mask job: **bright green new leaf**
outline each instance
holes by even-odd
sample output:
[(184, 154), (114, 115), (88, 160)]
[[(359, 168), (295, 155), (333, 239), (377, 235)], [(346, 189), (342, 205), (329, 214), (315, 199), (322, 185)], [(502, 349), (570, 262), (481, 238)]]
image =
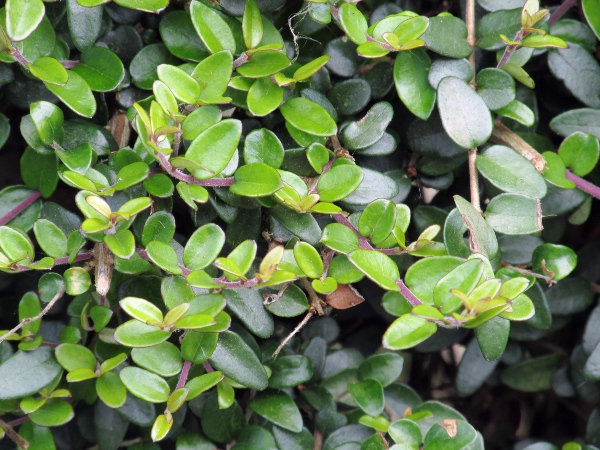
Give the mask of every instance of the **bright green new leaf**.
[(320, 196), (320, 200), (327, 202), (334, 202), (342, 200), (356, 190), (363, 180), (363, 171), (359, 166), (351, 164), (341, 164), (334, 167), (320, 177), (317, 185), (317, 189)]
[(136, 10), (144, 11), (152, 13), (159, 13), (163, 10), (168, 6), (168, 0), (115, 0), (115, 3), (123, 7)]
[(44, 219), (39, 219), (34, 224), (33, 228), (36, 239), (43, 251), (48, 255), (54, 258), (58, 258), (67, 255), (67, 238), (63, 231), (51, 221)]
[(576, 175), (582, 177), (590, 173), (597, 164), (599, 157), (600, 146), (597, 137), (589, 134), (578, 131), (568, 136), (562, 143), (557, 153), (561, 157), (565, 165)]
[(163, 378), (146, 370), (135, 367), (126, 367), (119, 374), (121, 379), (127, 390), (137, 397), (152, 403), (162, 403), (167, 401), (170, 391), (169, 385)]
[(250, 88), (248, 92), (247, 101), (248, 108), (251, 113), (256, 116), (265, 116), (277, 109), (283, 101), (284, 97), (284, 92), (283, 88), (279, 86), (268, 77), (263, 77), (255, 81)]
[(561, 245), (547, 243), (539, 246), (534, 250), (532, 257), (532, 266), (533, 270), (541, 274), (550, 275), (554, 281), (559, 281), (565, 278), (573, 271), (577, 264), (577, 255), (571, 248)]
[(180, 68), (166, 64), (162, 64), (157, 67), (157, 72), (159, 80), (163, 82), (173, 93), (176, 98), (181, 101), (188, 104), (195, 104), (199, 98), (201, 93), (201, 89), (197, 81)]
[(232, 157), (236, 149), (241, 136), (242, 127), (240, 120), (226, 119), (208, 128), (194, 139), (184, 156), (197, 164), (200, 168), (192, 171), (195, 177), (199, 179), (206, 179), (214, 177), (220, 173), (226, 168)]
[(45, 8), (44, 3), (40, 0), (8, 0), (6, 3), (6, 32), (12, 41), (22, 41), (32, 34), (44, 17), (45, 13)]
[(122, 229), (113, 234), (107, 234), (104, 238), (104, 242), (115, 256), (125, 259), (129, 259), (135, 252), (135, 239), (133, 234), (130, 230)]
[(190, 10), (192, 22), (196, 31), (207, 48), (212, 53), (216, 53), (223, 50), (227, 50), (233, 54), (236, 52), (236, 43), (231, 29), (225, 20), (215, 10), (200, 2), (192, 2)]
[(352, 397), (363, 411), (371, 416), (379, 416), (383, 411), (385, 405), (383, 387), (379, 381), (372, 379), (366, 379), (354, 384), (348, 383), (348, 390)]
[(80, 75), (72, 71), (68, 71), (68, 82), (64, 85), (57, 85), (48, 83), (44, 83), (46, 87), (69, 107), (74, 112), (82, 116), (90, 118), (96, 113), (96, 102), (91, 91), (90, 87)]
[(370, 279), (383, 288), (392, 291), (400, 291), (396, 283), (399, 278), (399, 274), (398, 267), (394, 261), (388, 256), (375, 250), (368, 250), (358, 249), (348, 253), (348, 259)]
[(405, 314), (394, 321), (387, 330), (383, 337), (383, 343), (384, 347), (393, 350), (398, 350), (407, 349), (415, 346), (429, 337), (437, 331), (437, 326), (426, 319), (414, 316), (410, 314)]
[(75, 72), (84, 79), (93, 91), (108, 92), (117, 88), (125, 75), (123, 64), (116, 54), (104, 47), (95, 46), (83, 52), (79, 59), (79, 64), (71, 70)]
[(355, 44), (360, 45), (367, 42), (366, 33), (367, 35), (368, 24), (366, 19), (363, 14), (359, 11), (357, 7), (349, 3), (343, 3), (339, 10), (339, 19), (341, 27), (346, 34)]
[(225, 235), (221, 228), (216, 225), (211, 223), (198, 228), (192, 235), (186, 244), (183, 257), (185, 266), (192, 270), (203, 269), (212, 263), (218, 256), (225, 242)]
[(244, 14), (242, 20), (242, 28), (244, 40), (247, 48), (250, 49), (257, 47), (261, 43), (263, 36), (263, 25), (261, 15), (256, 0), (246, 0)]
[(32, 64), (26, 64), (32, 75), (44, 82), (52, 84), (63, 85), (67, 83), (68, 79), (68, 73), (59, 61), (51, 57), (40, 57)]
[(337, 130), (337, 125), (325, 109), (316, 103), (302, 97), (296, 97), (289, 100), (281, 106), (280, 110), (285, 119), (292, 125), (302, 131), (315, 136), (330, 136), (336, 134)]
[(159, 324), (163, 322), (163, 314), (156, 306), (144, 299), (135, 297), (127, 297), (118, 302), (123, 310), (132, 317), (144, 323), (153, 324)]
[(422, 120), (426, 120), (430, 115), (435, 104), (436, 96), (436, 92), (431, 86), (427, 80), (427, 74), (431, 66), (431, 61), (425, 50), (417, 50), (401, 52), (397, 54), (394, 66), (394, 80), (397, 92), (401, 100), (410, 111)]
[(310, 278), (318, 278), (322, 275), (324, 267), (321, 257), (315, 248), (310, 244), (303, 242), (297, 242), (294, 248), (294, 256), (298, 264), (304, 273)]

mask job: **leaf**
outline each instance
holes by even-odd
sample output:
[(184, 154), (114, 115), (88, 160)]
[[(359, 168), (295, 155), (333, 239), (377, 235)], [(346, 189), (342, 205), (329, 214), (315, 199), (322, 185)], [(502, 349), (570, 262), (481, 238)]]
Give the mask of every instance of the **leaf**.
[(39, 219), (34, 224), (33, 228), (36, 239), (43, 251), (48, 255), (54, 258), (58, 258), (67, 255), (67, 238), (60, 228), (50, 221), (45, 219)]
[(230, 379), (251, 389), (262, 390), (266, 388), (268, 383), (268, 378), (264, 368), (253, 351), (238, 334), (228, 331), (224, 331), (219, 334), (219, 340), (215, 351), (209, 359), (209, 362), (217, 369), (221, 371)]
[(317, 184), (317, 189), (319, 193), (321, 201), (330, 202), (336, 202), (345, 198), (357, 189), (363, 180), (363, 171), (359, 166), (351, 164), (343, 164), (335, 166), (320, 177)]
[(255, 0), (247, 0), (245, 3), (245, 8), (242, 23), (242, 28), (244, 40), (247, 48), (251, 49), (259, 45), (263, 37), (263, 27), (262, 20), (259, 8)]
[(339, 16), (340, 26), (353, 43), (360, 45), (368, 41), (366, 37), (368, 26), (367, 21), (361, 12), (354, 5), (347, 3), (343, 3), (339, 10)]
[(598, 125), (600, 120), (600, 111), (588, 108), (583, 108), (579, 109), (573, 109), (560, 114), (552, 119), (550, 123), (551, 130), (564, 137), (568, 136), (575, 132), (581, 132), (588, 133), (600, 139), (600, 126)]
[(179, 275), (183, 272), (179, 264), (177, 254), (173, 248), (167, 244), (157, 241), (151, 241), (146, 247), (146, 251), (151, 261), (156, 265), (162, 269), (173, 274)]
[(400, 290), (396, 283), (399, 278), (399, 274), (398, 267), (392, 259), (388, 256), (375, 250), (366, 250), (358, 249), (348, 253), (348, 259), (370, 279), (383, 288), (392, 291)]
[(475, 328), (475, 335), (482, 354), (487, 361), (494, 361), (499, 359), (505, 351), (507, 345), (510, 329), (510, 321), (501, 317), (494, 317), (494, 318)]
[(194, 176), (199, 179), (206, 179), (214, 177), (220, 173), (226, 168), (235, 152), (241, 136), (242, 127), (239, 120), (227, 119), (211, 126), (194, 139), (186, 152), (185, 157), (198, 164), (201, 168), (193, 171)]
[(425, 340), (436, 332), (437, 327), (434, 323), (430, 322), (426, 319), (414, 316), (410, 314), (405, 314), (394, 321), (388, 328), (384, 334), (383, 339), (383, 346), (388, 349), (395, 350), (407, 349), (415, 346)]
[(553, 274), (552, 279), (555, 281), (559, 281), (567, 277), (573, 271), (577, 264), (577, 256), (571, 248), (561, 245), (547, 243), (538, 246), (534, 251), (532, 257), (532, 267), (534, 271), (542, 274), (546, 274), (550, 272)]
[(193, 25), (205, 46), (212, 54), (223, 50), (227, 50), (233, 54), (236, 52), (236, 45), (234, 37), (230, 28), (223, 18), (214, 10), (200, 2), (196, 2), (191, 5), (190, 11)]
[(277, 136), (272, 132), (265, 128), (260, 128), (249, 133), (245, 138), (243, 156), (246, 164), (259, 163), (264, 163), (276, 169), (280, 167), (284, 159), (284, 148)]
[(189, 331), (186, 335), (181, 344), (181, 354), (186, 361), (190, 361), (196, 364), (200, 364), (207, 360), (211, 356), (215, 349), (217, 344), (218, 334), (216, 333), (211, 333), (197, 332)]
[(328, 136), (336, 134), (338, 127), (326, 110), (319, 105), (309, 100), (302, 97), (297, 97), (289, 100), (281, 106), (280, 110), (285, 119), (296, 128), (312, 135), (319, 136)]
[(122, 309), (130, 316), (144, 323), (155, 324), (159, 324), (163, 322), (163, 315), (159, 308), (158, 308), (153, 304), (148, 301), (141, 298), (133, 297), (126, 297), (119, 302)]
[(588, 23), (590, 27), (594, 32), (594, 33), (600, 40), (600, 4), (595, 0), (582, 0), (582, 6), (583, 12)]
[(42, 81), (48, 82), (52, 84), (64, 85), (67, 82), (68, 74), (64, 67), (55, 59), (50, 57), (43, 56), (37, 59), (33, 64), (25, 63), (31, 74)]
[(82, 52), (92, 47), (98, 38), (102, 24), (102, 17), (104, 8), (97, 3), (93, 5), (81, 4), (76, 0), (67, 0), (67, 22), (71, 37), (76, 48)]
[(482, 448), (483, 444), (482, 439), (475, 429), (465, 421), (461, 420), (454, 420), (450, 419), (441, 423), (434, 424), (427, 433), (424, 438), (424, 447), (433, 450), (459, 450), (467, 448)]
[(28, 415), (32, 422), (37, 425), (50, 427), (63, 425), (71, 420), (74, 416), (73, 407), (66, 401), (62, 399), (54, 398), (48, 400), (42, 407)]
[(79, 59), (79, 64), (71, 70), (82, 77), (93, 91), (106, 92), (111, 91), (117, 88), (125, 75), (123, 64), (117, 55), (111, 51), (103, 47), (95, 46), (83, 52)]
[(25, 397), (34, 394), (53, 383), (62, 372), (61, 366), (56, 362), (53, 356), (53, 349), (46, 347), (40, 347), (32, 351), (24, 352), (20, 350), (0, 364), (0, 399), (5, 400), (16, 399)]
[(108, 406), (112, 408), (119, 408), (124, 405), (127, 397), (127, 391), (118, 374), (111, 372), (107, 372), (100, 376), (96, 381), (96, 390), (99, 398)]
[(262, 162), (258, 162), (244, 165), (238, 168), (234, 175), (234, 183), (230, 188), (231, 192), (238, 195), (250, 197), (260, 197), (272, 194), (280, 189), (283, 185), (281, 178), (278, 172), (270, 166)]
[(323, 273), (324, 266), (321, 257), (315, 248), (309, 244), (304, 242), (297, 242), (294, 248), (294, 256), (301, 270), (310, 278), (319, 278)]
[(576, 175), (582, 177), (590, 173), (596, 165), (599, 158), (600, 146), (597, 137), (581, 132), (575, 132), (567, 137), (562, 143), (557, 153), (561, 158), (566, 166)]
[(188, 390), (187, 400), (190, 400), (196, 397), (202, 393), (212, 388), (224, 378), (224, 376), (221, 372), (217, 371), (213, 371), (194, 378), (188, 381), (185, 386)]
[(536, 200), (517, 194), (502, 194), (493, 198), (487, 207), (485, 216), (488, 223), (495, 231), (509, 235), (516, 235), (529, 234), (541, 231), (541, 219)]
[(494, 371), (499, 361), (497, 360), (490, 362), (484, 356), (481, 351), (476, 339), (471, 339), (459, 364), (455, 382), (458, 395), (462, 397), (468, 396), (474, 393), (484, 384)]
[(438, 106), (444, 129), (456, 144), (466, 149), (474, 148), (485, 143), (491, 135), (493, 126), (490, 112), (482, 98), (464, 81), (455, 77), (446, 77), (440, 83), (438, 90)]
[(348, 384), (348, 391), (359, 406), (364, 412), (372, 416), (378, 416), (383, 412), (384, 406), (384, 402), (383, 387), (379, 381), (372, 379), (366, 379), (358, 383)]
[(346, 147), (351, 150), (356, 150), (365, 148), (374, 144), (383, 137), (386, 129), (393, 117), (393, 107), (387, 102), (379, 102), (372, 106), (365, 116), (361, 120), (349, 123), (341, 132), (341, 137)]
[(44, 17), (45, 11), (44, 3), (40, 0), (7, 0), (6, 5), (6, 32), (12, 41), (22, 41), (28, 37), (38, 26)]
[(274, 325), (273, 318), (263, 305), (263, 298), (257, 290), (241, 289), (231, 289), (222, 291), (226, 299), (228, 308), (246, 327), (252, 333), (262, 338), (268, 338), (274, 333)]
[(180, 68), (167, 64), (162, 64), (157, 67), (157, 72), (159, 80), (163, 82), (172, 92), (177, 99), (188, 104), (195, 104), (200, 96), (201, 92), (201, 89), (197, 81)]
[(431, 66), (431, 60), (424, 50), (419, 49), (410, 51), (400, 52), (396, 55), (396, 61), (394, 65), (394, 80), (400, 99), (413, 114), (423, 121), (428, 119), (435, 103), (436, 93), (427, 80), (427, 75)]
[(477, 86), (477, 92), (485, 102), (489, 109), (493, 111), (497, 109), (505, 107), (513, 101), (516, 96), (514, 79), (506, 72), (502, 70), (494, 68), (487, 68), (482, 70), (478, 73), (476, 78)]
[(225, 234), (219, 226), (211, 223), (198, 228), (190, 237), (185, 247), (183, 258), (185, 266), (192, 270), (203, 269), (212, 263), (218, 256), (225, 242)]
[(296, 405), (289, 395), (281, 391), (266, 391), (257, 393), (256, 397), (248, 404), (249, 408), (267, 420), (284, 429), (297, 433), (302, 432), (303, 423), (301, 415)]
[(457, 17), (440, 15), (429, 19), (429, 26), (427, 30), (421, 37), (428, 49), (444, 56), (454, 58), (464, 58), (469, 56), (473, 50), (470, 44), (466, 41), (467, 35), (466, 23)]
[(169, 377), (174, 376), (180, 373), (182, 368), (182, 356), (177, 346), (168, 342), (163, 342), (154, 346), (135, 348), (131, 351), (131, 358), (137, 365), (158, 375), (165, 377)]
[(195, 61), (200, 61), (208, 56), (208, 52), (195, 30), (189, 13), (181, 10), (176, 10), (164, 15), (159, 25), (159, 29), (160, 35), (164, 44), (168, 49), (170, 53), (181, 59)]
[[(233, 71), (233, 58), (230, 52), (224, 50), (209, 56), (201, 61), (195, 68), (191, 74), (192, 78), (200, 85), (201, 93), (199, 99), (203, 102), (211, 103), (216, 101), (220, 103), (226, 90)], [(202, 124), (202, 131), (212, 124)], [(217, 109), (216, 114), (217, 112), (220, 118), (220, 113)]]
[(239, 74), (248, 78), (258, 78), (267, 77), (275, 74), (285, 69), (290, 66), (291, 62), (286, 55), (278, 51), (274, 51), (263, 51), (253, 54), (250, 60), (236, 69)]
[(162, 330), (154, 326), (148, 325), (136, 320), (130, 320), (117, 327), (114, 334), (115, 341), (127, 347), (151, 347), (165, 341), (171, 336), (170, 332)]
[(172, 241), (175, 231), (175, 220), (172, 215), (165, 211), (158, 211), (149, 216), (144, 225), (142, 232), (142, 244), (147, 245), (153, 241), (159, 241), (166, 244)]
[(471, 239), (474, 245), (474, 252), (480, 252), (489, 259), (493, 259), (496, 255), (498, 251), (498, 243), (495, 234), (490, 226), (477, 211), (473, 208), (471, 204), (457, 194), (454, 198), (455, 203), (471, 234)]
[(0, 249), (10, 261), (20, 261), (24, 259), (29, 262), (34, 256), (34, 249), (32, 243), (25, 234), (13, 228), (6, 226), (0, 226)]
[(123, 368), (119, 375), (127, 390), (137, 397), (152, 403), (162, 403), (167, 401), (170, 391), (169, 385), (164, 379), (146, 370), (131, 366)]
[(259, 117), (268, 115), (280, 106), (284, 99), (284, 90), (276, 84), (268, 77), (260, 78), (253, 83), (248, 92), (247, 103), (249, 111), (255, 116)]
[(504, 191), (509, 193), (520, 194), (535, 198), (541, 199), (545, 196), (547, 191), (546, 184), (543, 178), (528, 160), (511, 149), (507, 147), (498, 145), (493, 145), (477, 156), (476, 163), (477, 167), (481, 174), (495, 186)]
[(556, 354), (551, 354), (523, 361), (505, 369), (500, 374), (500, 378), (502, 382), (513, 389), (524, 392), (535, 392), (552, 389), (552, 377), (560, 365), (563, 359), (562, 355)]
[(130, 230), (122, 229), (115, 234), (109, 234), (104, 237), (104, 242), (109, 248), (112, 253), (119, 258), (128, 259), (135, 253), (135, 239), (133, 234)]
[(46, 87), (73, 111), (82, 116), (90, 118), (96, 113), (96, 102), (91, 91), (90, 87), (80, 75), (72, 71), (68, 71), (68, 82), (64, 85), (56, 85), (48, 83), (44, 83)]
[(311, 361), (307, 356), (301, 355), (290, 355), (288, 356), (280, 356), (269, 364), (273, 374), (269, 378), (269, 388), (276, 389), (280, 389), (294, 387), (307, 382), (313, 377), (313, 369)]
[(168, 0), (115, 0), (115, 3), (123, 7), (141, 11), (144, 11), (152, 13), (158, 13), (165, 9), (168, 5)]
[(600, 66), (593, 56), (577, 44), (571, 44), (568, 49), (555, 50), (548, 53), (548, 64), (550, 69), (554, 76), (562, 81), (573, 96), (586, 105), (593, 108), (600, 108), (600, 100)]
[(434, 302), (443, 314), (450, 314), (463, 305), (459, 298), (452, 294), (451, 290), (457, 290), (467, 295), (477, 286), (483, 274), (484, 269), (484, 265), (480, 259), (473, 259), (460, 265), (441, 278), (434, 288), (433, 293)]

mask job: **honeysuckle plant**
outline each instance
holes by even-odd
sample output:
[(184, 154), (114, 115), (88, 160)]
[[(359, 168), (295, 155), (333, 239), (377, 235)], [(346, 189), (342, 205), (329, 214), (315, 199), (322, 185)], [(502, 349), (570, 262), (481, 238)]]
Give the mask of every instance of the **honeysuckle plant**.
[[(0, 114), (0, 148), (19, 156), (21, 182), (0, 190), (0, 312), (0, 437), (20, 448), (245, 449), (461, 449), (504, 448), (525, 437), (547, 439), (541, 431), (498, 433), (460, 399), (485, 389), (499, 406), (506, 393), (552, 391), (576, 412), (580, 401), (600, 404), (599, 307), (586, 315), (598, 290), (598, 244), (572, 238), (578, 229), (593, 236), (599, 144), (600, 68), (595, 52), (600, 34), (600, 7), (596, 0), (582, 0), (579, 16), (573, 13), (574, 0), (548, 6), (535, 0), (436, 2), (232, 0), (171, 3), (166, 0), (68, 1), (6, 0), (0, 9), (0, 91), (8, 106)], [(596, 448), (600, 408), (585, 416), (588, 428), (563, 436), (547, 435), (565, 449)], [(446, 396), (432, 387), (425, 402), (420, 395), (431, 361), (418, 355), (439, 352), (436, 366), (450, 368), (452, 393)], [(561, 329), (576, 329), (577, 343), (554, 342)], [(523, 442), (520, 448), (557, 448), (551, 442)]]

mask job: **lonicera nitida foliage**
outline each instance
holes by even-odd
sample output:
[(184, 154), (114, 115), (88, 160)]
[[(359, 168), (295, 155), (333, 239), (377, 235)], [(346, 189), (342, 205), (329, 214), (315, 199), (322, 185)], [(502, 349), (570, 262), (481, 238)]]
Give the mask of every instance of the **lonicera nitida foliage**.
[[(598, 309), (590, 314), (582, 341), (567, 359), (559, 351), (529, 351), (526, 344), (567, 326), (573, 314), (587, 310), (594, 298), (590, 286), (600, 275), (588, 266), (573, 275), (579, 256), (562, 241), (566, 224), (585, 225), (599, 191), (590, 181), (599, 156), (600, 66), (594, 56), (600, 25), (600, 6), (593, 0), (582, 1), (582, 17), (565, 16), (572, 0), (551, 11), (536, 0), (478, 1), (473, 43), (461, 9), (443, 11), (432, 2), (235, 0), (168, 4), (167, 0), (75, 1), (7, 0), (0, 10), (0, 79), (2, 94), (21, 115), (15, 122), (0, 114), (0, 144), (19, 152), (23, 183), (0, 190), (0, 270), (6, 283), (28, 276), (12, 312), (1, 303), (4, 331), (0, 331), (0, 431), (22, 448), (96, 448), (257, 449), (484, 449), (484, 438), (459, 411), (437, 401), (423, 401), (412, 388), (399, 382), (406, 350), (416, 347), (433, 353), (449, 346), (467, 345), (456, 373), (456, 393), (467, 397), (491, 380), (518, 391), (534, 392), (552, 389), (561, 397), (581, 396), (593, 404), (600, 401)], [(365, 301), (386, 324), (369, 352), (344, 345), (336, 319), (321, 316), (332, 308), (350, 311)], [(539, 93), (529, 67), (544, 65), (557, 93)], [(588, 422), (587, 449), (599, 439), (597, 409)], [(597, 246), (581, 250), (586, 261), (598, 261)], [(546, 124), (563, 142), (535, 132)], [(551, 113), (551, 119), (540, 118), (538, 101)], [(564, 448), (583, 448), (573, 441)]]

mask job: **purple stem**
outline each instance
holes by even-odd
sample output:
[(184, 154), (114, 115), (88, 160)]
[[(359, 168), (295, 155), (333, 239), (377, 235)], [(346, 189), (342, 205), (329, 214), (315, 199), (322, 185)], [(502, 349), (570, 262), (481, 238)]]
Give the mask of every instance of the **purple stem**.
[(24, 423), (30, 421), (29, 416), (26, 415), (26, 416), (21, 417), (12, 421), (8, 422), (9, 425), (14, 428)]
[(567, 169), (566, 174), (566, 178), (574, 182), (577, 187), (581, 190), (587, 193), (597, 199), (600, 199), (600, 188), (597, 186), (581, 178), (573, 173)]
[(204, 361), (203, 364), (204, 367), (207, 373), (215, 372), (214, 371), (214, 370), (210, 363), (208, 361)]
[(238, 67), (244, 64), (249, 60), (249, 56), (245, 53), (242, 53), (233, 63), (233, 68), (234, 70)]
[(160, 161), (161, 165), (165, 171), (175, 178), (190, 184), (194, 184), (203, 186), (218, 187), (224, 187), (234, 185), (234, 177), (224, 178), (216, 178), (204, 180), (199, 180), (190, 175), (187, 175), (174, 168), (167, 159), (165, 155), (159, 152), (156, 152)]
[[(514, 45), (508, 45), (505, 50), (502, 57), (497, 66), (497, 68), (501, 68), (503, 65), (507, 63), (510, 57), (519, 47), (520, 46)], [(524, 38), (524, 33), (522, 29), (516, 33), (516, 34), (513, 39), (513, 41), (520, 41)]]
[(573, 6), (574, 6), (577, 1), (578, 0), (565, 0), (552, 15), (549, 19), (548, 21), (548, 25), (552, 26), (554, 24)]
[(71, 69), (79, 65), (80, 63), (80, 61), (74, 60), (63, 60), (59, 62), (61, 63), (61, 65), (66, 69)]
[(400, 288), (400, 292), (407, 300), (413, 307), (416, 306), (423, 304), (420, 299), (417, 298), (415, 294), (410, 291), (410, 290), (403, 281), (402, 279), (398, 279), (396, 283), (399, 287)]
[(176, 389), (179, 389), (185, 387), (190, 369), (192, 365), (192, 362), (188, 361), (184, 361), (182, 370)]
[(32, 193), (14, 208), (1, 218), (0, 219), (0, 226), (7, 224), (9, 222), (22, 212), (39, 198), (41, 197), (41, 193), (37, 191)]

